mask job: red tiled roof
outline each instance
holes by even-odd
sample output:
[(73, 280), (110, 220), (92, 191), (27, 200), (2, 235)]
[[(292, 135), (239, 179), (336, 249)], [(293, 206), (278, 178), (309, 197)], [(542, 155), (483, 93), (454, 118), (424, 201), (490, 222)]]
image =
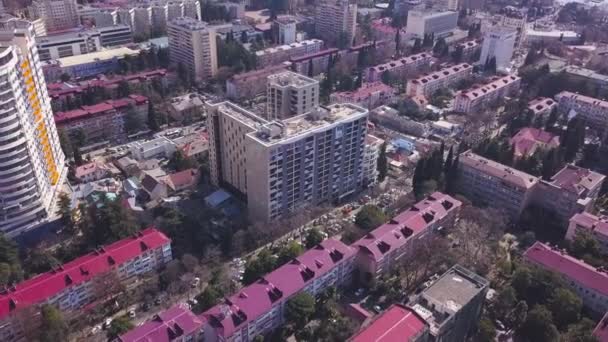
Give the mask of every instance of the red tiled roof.
[(296, 63), (306, 61), (310, 59), (333, 54), (339, 52), (339, 49), (335, 48), (331, 48), (327, 49), (312, 53), (295, 57), (290, 58), (291, 63)]
[(331, 95), (341, 98), (347, 98), (355, 102), (368, 99), (372, 94), (379, 92), (384, 93), (394, 93), (395, 89), (392, 87), (381, 82), (373, 82), (371, 83), (365, 83), (363, 86), (356, 90), (352, 91), (337, 92)]
[(202, 326), (204, 322), (201, 318), (193, 314), (190, 310), (179, 305), (173, 307), (156, 315), (153, 320), (147, 322), (135, 328), (120, 336), (117, 341), (126, 342), (170, 342), (175, 340), (176, 336), (187, 336), (196, 333)]
[(559, 137), (543, 130), (531, 127), (526, 127), (517, 132), (511, 139), (510, 142), (514, 149), (516, 155), (523, 156), (531, 154), (539, 147), (554, 148), (559, 146)]
[(170, 184), (169, 185), (174, 189), (190, 185), (193, 183), (198, 173), (196, 169), (190, 169), (184, 170), (179, 172), (173, 173), (167, 176), (167, 180)]
[(551, 184), (552, 184), (566, 190), (580, 195), (584, 195), (589, 191), (595, 189), (603, 183), (605, 176), (587, 169), (570, 164), (568, 164), (551, 178)]
[(79, 109), (63, 112), (56, 112), (54, 118), (56, 124), (66, 123), (73, 120), (83, 119), (91, 116), (111, 113), (115, 110), (124, 108), (132, 104), (139, 105), (143, 104), (148, 101), (147, 97), (140, 95), (130, 95), (129, 97), (115, 100), (110, 100), (89, 106), (83, 106)]
[(494, 178), (498, 178), (515, 186), (528, 189), (534, 186), (539, 182), (538, 178), (518, 170), (496, 162), (492, 160), (485, 158), (470, 151), (466, 151), (461, 154), (459, 160), (461, 164), (468, 166)]
[(348, 340), (351, 342), (386, 342), (409, 341), (414, 340), (430, 329), (425, 320), (417, 314), (414, 310), (399, 304), (395, 304), (377, 318), (369, 325)]
[(216, 329), (217, 334), (226, 338), (232, 336), (235, 331), (269, 311), (280, 300), (284, 300), (299, 292), (310, 283), (333, 269), (339, 264), (353, 257), (355, 253), (354, 249), (335, 239), (327, 239), (295, 259), (263, 277), (254, 283), (246, 287), (220, 304), (203, 313), (203, 317)]
[(524, 258), (528, 261), (554, 272), (558, 273), (569, 279), (574, 280), (586, 288), (594, 290), (608, 297), (608, 274), (598, 270), (590, 265), (567, 254), (566, 253), (539, 242), (537, 242), (524, 253)]
[(578, 213), (573, 216), (569, 221), (576, 223), (580, 227), (587, 229), (601, 235), (608, 237), (608, 217), (599, 217), (595, 215), (591, 214), (587, 212)]
[(385, 254), (400, 247), (413, 238), (423, 232), (431, 225), (445, 218), (452, 211), (459, 209), (462, 203), (448, 195), (439, 192), (435, 192), (424, 200), (419, 202), (409, 209), (399, 214), (388, 222), (377, 228), (353, 244), (373, 256), (376, 261), (381, 260)]
[(127, 238), (101, 248), (96, 251), (86, 255), (60, 266), (54, 271), (47, 272), (13, 286), (0, 293), (0, 319), (18, 309), (27, 307), (34, 304), (43, 302), (49, 298), (67, 288), (85, 282), (138, 256), (146, 249), (153, 249), (169, 243), (170, 239), (161, 232), (153, 228), (149, 228), (142, 231), (135, 237)]

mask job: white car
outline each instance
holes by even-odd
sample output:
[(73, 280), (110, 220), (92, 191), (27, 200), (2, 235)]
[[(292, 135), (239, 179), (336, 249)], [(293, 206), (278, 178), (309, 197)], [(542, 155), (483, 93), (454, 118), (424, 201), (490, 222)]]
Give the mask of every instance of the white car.
[(111, 324), (113, 320), (112, 318), (106, 318), (102, 326), (103, 330), (104, 329), (108, 328)]

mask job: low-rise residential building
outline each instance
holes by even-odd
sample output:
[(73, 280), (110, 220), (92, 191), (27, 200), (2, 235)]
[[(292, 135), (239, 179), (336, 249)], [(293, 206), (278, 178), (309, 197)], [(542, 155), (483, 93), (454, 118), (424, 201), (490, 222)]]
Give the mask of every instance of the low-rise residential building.
[(575, 115), (585, 120), (586, 124), (592, 127), (600, 130), (604, 130), (608, 129), (608, 101), (603, 100), (566, 91), (562, 91), (554, 97), (558, 103), (558, 111), (563, 114), (567, 114), (570, 116)]
[(154, 139), (146, 141), (135, 141), (129, 145), (129, 150), (133, 158), (138, 161), (142, 161), (154, 158), (171, 158), (177, 149), (176, 143), (164, 136), (161, 136)]
[(186, 124), (201, 120), (203, 118), (205, 101), (198, 93), (190, 93), (184, 95), (175, 97), (171, 99), (168, 107), (170, 116), (176, 121)]
[(559, 147), (560, 141), (558, 136), (544, 130), (532, 127), (526, 127), (521, 129), (510, 139), (510, 143), (514, 151), (514, 157), (518, 158), (529, 157), (539, 150), (546, 150)]
[(47, 61), (43, 66), (44, 75), (47, 82), (53, 82), (61, 78), (63, 74), (69, 75), (73, 79), (89, 77), (112, 72), (118, 71), (120, 66), (119, 61), (126, 56), (136, 57), (140, 51), (125, 47), (120, 48), (104, 50), (75, 56), (65, 57)]
[(604, 252), (608, 252), (608, 217), (603, 215), (597, 216), (587, 212), (583, 212), (576, 214), (570, 218), (568, 229), (566, 235), (566, 240), (573, 241), (576, 236), (579, 232), (587, 232), (597, 240), (600, 247)]
[(605, 314), (608, 310), (608, 272), (604, 269), (600, 268), (596, 268), (580, 260), (569, 255), (564, 250), (539, 242), (535, 242), (523, 255), (525, 261), (540, 268), (553, 272), (561, 276), (564, 280), (566, 285), (570, 287), (582, 300), (585, 307), (598, 314)]
[(284, 323), (284, 307), (289, 299), (300, 292), (306, 292), (314, 296), (318, 296), (330, 287), (341, 287), (350, 284), (353, 273), (355, 250), (335, 239), (327, 239), (303, 254), (251, 284), (204, 313), (200, 316), (206, 321), (203, 327), (205, 342), (230, 341), (252, 341), (256, 336), (266, 334)]
[(353, 91), (335, 92), (331, 93), (330, 98), (330, 103), (352, 103), (371, 110), (372, 109), (382, 105), (387, 105), (393, 103), (397, 91), (392, 87), (381, 82), (374, 82), (372, 83), (365, 83), (359, 88)]
[(79, 166), (75, 168), (74, 173), (75, 178), (79, 181), (83, 183), (99, 180), (105, 178), (110, 175), (110, 173), (107, 167), (101, 163), (97, 161), (93, 161)]
[(266, 67), (266, 68), (251, 71), (234, 75), (226, 80), (226, 96), (230, 99), (235, 100), (244, 99), (242, 98), (251, 99), (265, 93), (267, 89), (267, 82), (266, 84), (267, 77), (273, 74), (280, 73), (286, 70), (288, 66), (281, 64)]
[(449, 33), (457, 28), (458, 16), (458, 12), (454, 11), (412, 10), (408, 12), (406, 32), (416, 38), (422, 39), (427, 35), (433, 35), (437, 38), (449, 35)]
[(533, 199), (533, 191), (539, 182), (538, 178), (523, 172), (488, 159), (475, 154), (470, 151), (466, 151), (460, 155), (458, 167), (458, 190), (475, 203), (488, 204), (503, 210), (512, 218), (517, 218)]
[(168, 85), (168, 79), (170, 75), (166, 69), (156, 69), (152, 70), (125, 75), (114, 75), (111, 77), (101, 75), (95, 78), (81, 81), (71, 81), (65, 82), (47, 83), (47, 89), (51, 100), (51, 104), (55, 112), (65, 111), (68, 103), (81, 103), (86, 102), (85, 98), (97, 89), (102, 88), (109, 93), (107, 94), (114, 98), (118, 96), (118, 88), (120, 83), (127, 82), (132, 91), (141, 91), (155, 80), (159, 80), (163, 87)]
[(464, 341), (473, 331), (479, 321), (486, 295), (490, 285), (488, 280), (459, 265), (455, 265), (427, 288), (413, 301), (412, 309), (430, 325), (431, 341)]
[(188, 169), (170, 174), (164, 178), (164, 182), (172, 192), (177, 192), (185, 190), (194, 188), (198, 183), (200, 175), (199, 170), (195, 169)]
[[(330, 59), (337, 55), (340, 51), (336, 48), (329, 48), (313, 53), (295, 57), (290, 58), (289, 62), (291, 63), (290, 69), (298, 73), (305, 75), (309, 75), (316, 76), (327, 71), (328, 66)], [(309, 70), (312, 65), (312, 71)]]
[(430, 333), (429, 324), (417, 313), (412, 308), (399, 304), (394, 304), (368, 324), (363, 327), (359, 332), (348, 340), (350, 342), (367, 342), (371, 341), (378, 342), (391, 342), (396, 341), (419, 342), (426, 342), (430, 340)]
[[(608, 75), (603, 74), (593, 70), (574, 65), (570, 65), (565, 68), (564, 72), (567, 77), (574, 82), (590, 82), (595, 85), (602, 89), (608, 89)], [(603, 55), (599, 55), (598, 58), (605, 58), (605, 54)]]
[(277, 65), (287, 61), (291, 58), (305, 55), (321, 51), (324, 44), (322, 40), (316, 39), (312, 39), (285, 45), (277, 46), (258, 51), (256, 51), (257, 64), (258, 68), (262, 68), (273, 65)]
[(539, 116), (544, 117), (548, 117), (557, 106), (557, 102), (550, 98), (539, 97), (530, 101), (527, 108), (533, 113), (534, 117)]
[(82, 106), (81, 108), (69, 111), (55, 113), (54, 119), (57, 126), (68, 134), (74, 136), (82, 132), (86, 138), (86, 144), (108, 141), (116, 143), (124, 142), (127, 137), (127, 132), (125, 126), (125, 122), (127, 115), (136, 115), (140, 122), (147, 122), (148, 112), (149, 107), (147, 97), (140, 95), (130, 95), (129, 97), (115, 100), (109, 100), (90, 106)]
[(159, 313), (152, 319), (119, 336), (114, 342), (147, 342), (178, 341), (182, 342), (191, 341), (198, 341), (202, 339), (203, 335), (202, 327), (205, 321), (197, 316), (185, 306), (179, 304)]
[(444, 229), (451, 228), (459, 214), (462, 203), (448, 195), (436, 192), (426, 198), (369, 233), (352, 245), (358, 249), (356, 263), (363, 282), (368, 283), (388, 272), (391, 268), (407, 259), (421, 241)]
[(427, 72), (435, 60), (431, 53), (423, 52), (421, 53), (415, 54), (397, 59), (394, 59), (385, 63), (368, 68), (366, 72), (366, 81), (368, 82), (381, 81), (383, 73), (388, 72), (392, 78), (399, 79), (403, 79), (417, 75), (420, 73)]
[(568, 221), (574, 214), (585, 211), (590, 211), (593, 207), (598, 196), (603, 183), (606, 177), (603, 175), (590, 170), (576, 166), (572, 164), (568, 164), (554, 175), (553, 175), (549, 181), (541, 181), (538, 188), (535, 192), (534, 203), (539, 206), (551, 211), (558, 220), (566, 227)]
[(455, 49), (461, 51), (461, 60), (464, 61), (471, 62), (477, 54), (481, 52), (482, 46), (480, 40), (469, 40), (456, 45)]
[(425, 136), (428, 134), (429, 128), (425, 123), (415, 121), (408, 117), (399, 113), (399, 111), (388, 106), (380, 106), (371, 111), (370, 112), (370, 119), (373, 123), (381, 125), (399, 132), (419, 137)]
[(458, 82), (471, 76), (473, 68), (472, 65), (465, 63), (454, 65), (429, 74), (424, 74), (416, 79), (408, 80), (406, 92), (410, 97), (422, 96), (427, 98), (440, 89), (452, 87)]
[(519, 90), (521, 79), (519, 76), (513, 75), (508, 75), (503, 77), (495, 77), (488, 83), (484, 85), (475, 85), (468, 89), (459, 91), (456, 96), (454, 107), (455, 111), (470, 114), (475, 113), (494, 103), (499, 99), (510, 96)]
[(161, 232), (153, 228), (149, 228), (139, 232), (135, 236), (124, 239), (109, 245), (98, 248), (93, 252), (62, 265), (54, 267), (53, 270), (6, 288), (0, 294), (0, 339), (4, 341), (20, 341), (25, 339), (23, 332), (28, 322), (24, 322), (18, 318), (20, 310), (44, 303), (53, 304), (60, 310), (67, 314), (80, 309), (98, 299), (99, 291), (103, 291), (104, 282), (96, 283), (96, 279), (102, 279), (111, 273), (116, 277), (114, 281), (125, 282), (141, 275), (157, 270), (172, 259), (171, 248), (171, 240)]

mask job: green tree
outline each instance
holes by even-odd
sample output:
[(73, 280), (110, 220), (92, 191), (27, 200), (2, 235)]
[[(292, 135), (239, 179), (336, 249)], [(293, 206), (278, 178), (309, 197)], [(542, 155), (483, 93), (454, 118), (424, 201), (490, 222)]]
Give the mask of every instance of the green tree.
[(385, 214), (378, 206), (372, 205), (364, 205), (357, 214), (355, 218), (355, 224), (364, 230), (368, 231), (376, 228), (386, 222), (387, 218)]
[(64, 320), (63, 316), (59, 310), (50, 304), (44, 304), (41, 308), (41, 317), (40, 315), (41, 323), (39, 341), (46, 342), (67, 341), (68, 333), (68, 327)]
[(414, 44), (412, 49), (412, 53), (420, 53), (418, 52), (422, 51), (422, 43), (420, 39), (421, 38), (415, 38)]
[(516, 331), (516, 335), (520, 338), (521, 341), (538, 342), (552, 342), (559, 341), (559, 333), (555, 325), (553, 324), (551, 312), (545, 307), (537, 304), (528, 314), (526, 320), (520, 328)]
[(52, 267), (59, 265), (60, 263), (51, 253), (43, 249), (39, 248), (28, 249), (27, 255), (24, 261), (24, 265), (27, 273), (31, 276), (46, 272), (52, 269)]
[(308, 322), (311, 317), (315, 311), (315, 299), (311, 295), (306, 292), (300, 292), (288, 300), (288, 301), (285, 307), (285, 316), (288, 321), (293, 324), (298, 330), (303, 328)]
[(496, 300), (494, 304), (494, 307), (497, 313), (501, 317), (505, 317), (507, 313), (512, 311), (517, 301), (516, 292), (514, 288), (510, 286), (506, 286), (498, 295)]
[(170, 159), (169, 162), (169, 166), (177, 171), (181, 171), (195, 167), (195, 165), (194, 161), (190, 158), (184, 155), (184, 154), (181, 150), (177, 150)]
[(123, 98), (128, 97), (131, 93), (131, 89), (129, 84), (128, 81), (124, 80), (123, 80), (119, 82), (117, 89), (117, 94), (119, 98)]
[(305, 238), (305, 245), (306, 249), (310, 249), (314, 247), (323, 241), (323, 236), (319, 230), (315, 228), (313, 228), (309, 230), (308, 231)]
[(509, 326), (514, 329), (517, 329), (526, 321), (528, 309), (528, 304), (524, 301), (519, 301), (513, 310), (510, 314), (507, 321)]
[(304, 251), (303, 247), (295, 240), (288, 243), (280, 249), (277, 255), (278, 257), (277, 262), (277, 266), (282, 265), (302, 254)]
[(493, 322), (487, 317), (483, 317), (478, 323), (477, 332), (474, 338), (474, 341), (479, 342), (494, 342), (496, 335), (496, 328)]
[(570, 325), (566, 333), (562, 335), (562, 340), (569, 342), (601, 342), (598, 338), (592, 335), (593, 330), (596, 326), (595, 322), (587, 318), (584, 318), (577, 323)]
[(591, 232), (584, 230), (579, 230), (575, 235), (573, 240), (569, 244), (569, 251), (571, 255), (579, 259), (582, 259), (592, 264), (598, 264), (597, 260), (602, 259), (603, 255), (601, 248), (598, 241), (594, 237)]
[(83, 233), (84, 240), (87, 246), (91, 247), (95, 247), (107, 244), (133, 235), (139, 230), (139, 226), (132, 214), (127, 208), (123, 206), (120, 198), (113, 200), (108, 199), (106, 196), (102, 196), (97, 205), (88, 207), (88, 210), (83, 208), (82, 215), (82, 222), (87, 224), (82, 224), (80, 227)]
[(142, 129), (145, 123), (143, 122), (141, 118), (137, 113), (134, 108), (129, 108), (129, 109), (125, 115), (124, 120), (124, 127), (127, 133), (133, 133), (137, 132)]
[(19, 259), (18, 248), (14, 241), (5, 237), (4, 235), (0, 234), (0, 287), (10, 283), (18, 281), (22, 279), (23, 273)]
[(263, 249), (258, 253), (256, 257), (251, 259), (246, 263), (242, 281), (244, 285), (248, 285), (252, 283), (262, 276), (274, 270), (277, 264), (276, 258), (272, 254), (268, 249)]
[(160, 130), (161, 122), (160, 113), (156, 112), (154, 105), (151, 100), (150, 102), (149, 100), (148, 109), (148, 128), (153, 131), (155, 132)]
[(111, 322), (110, 326), (107, 331), (107, 336), (109, 340), (113, 340), (117, 338), (121, 335), (132, 329), (134, 326), (130, 320), (130, 319), (124, 316), (122, 316), (115, 319)]
[(60, 216), (63, 226), (66, 231), (71, 233), (75, 232), (76, 224), (73, 218), (71, 203), (71, 198), (65, 192), (61, 192), (58, 197), (57, 210), (56, 214)]
[(378, 180), (379, 182), (383, 182), (385, 180), (388, 173), (388, 160), (386, 155), (386, 151), (387, 145), (385, 141), (381, 146), (377, 162), (378, 176)]
[(58, 129), (58, 134), (61, 148), (66, 158), (69, 159), (73, 158), (73, 154), (74, 154), (72, 143), (70, 138), (67, 134), (63, 129)]
[(438, 38), (433, 48), (433, 53), (437, 56), (441, 57), (445, 57), (448, 55), (449, 51), (449, 47), (444, 38)]
[(565, 329), (568, 325), (576, 322), (580, 319), (580, 315), (582, 307), (582, 300), (574, 293), (570, 290), (565, 288), (560, 288), (555, 290), (555, 292), (549, 301), (548, 306), (551, 311), (556, 326), (561, 329)]
[(567, 128), (562, 137), (560, 146), (564, 152), (564, 157), (565, 161), (570, 162), (576, 157), (576, 155), (584, 144), (585, 134), (585, 126), (584, 121), (576, 117), (568, 122)]
[(80, 147), (77, 146), (76, 148), (75, 146), (73, 152), (74, 162), (76, 166), (79, 166), (84, 164), (84, 161), (82, 155), (80, 151)]
[(211, 308), (217, 304), (222, 295), (222, 293), (214, 286), (208, 285), (205, 290), (196, 297), (197, 301), (197, 312), (203, 312)]

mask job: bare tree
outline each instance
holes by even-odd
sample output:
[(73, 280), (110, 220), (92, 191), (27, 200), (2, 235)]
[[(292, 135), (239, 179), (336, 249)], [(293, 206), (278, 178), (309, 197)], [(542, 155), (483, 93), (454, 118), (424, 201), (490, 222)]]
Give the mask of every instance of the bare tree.
[(93, 290), (96, 298), (103, 301), (107, 300), (111, 298), (124, 291), (125, 287), (114, 270), (111, 270), (107, 272), (96, 276), (93, 280)]

